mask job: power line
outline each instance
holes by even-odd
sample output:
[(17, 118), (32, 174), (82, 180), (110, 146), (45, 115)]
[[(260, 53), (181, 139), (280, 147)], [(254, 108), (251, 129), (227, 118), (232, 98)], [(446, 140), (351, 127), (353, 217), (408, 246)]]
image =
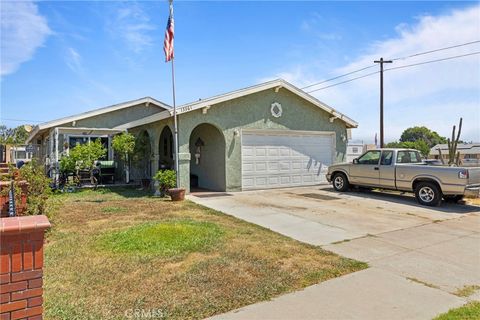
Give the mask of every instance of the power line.
[(325, 89), (349, 82), (363, 78), (376, 74), (377, 74), (381, 71), (377, 71), (361, 76), (347, 80), (324, 87), (312, 90), (307, 92), (308, 93), (310, 93)]
[(3, 121), (12, 121), (21, 122), (25, 122), (40, 123), (45, 121), (32, 120), (22, 119), (20, 119), (3, 118), (2, 118), (0, 118)]
[(410, 67), (427, 64), (437, 62), (449, 60), (453, 59), (458, 58), (480, 54), (480, 51), (476, 51), (478, 52), (474, 52), (466, 54), (449, 57), (433, 60), (407, 65), (395, 67), (385, 69), (384, 71), (387, 71), (399, 69)]
[[(417, 56), (419, 56), (440, 51), (442, 51), (450, 49), (469, 45), (477, 43), (480, 43), (480, 40), (477, 40), (473, 41), (441, 48), (427, 51), (413, 54), (412, 55), (391, 59), (390, 60), (394, 61), (398, 60), (402, 60)], [(375, 67), (377, 65), (369, 65), (371, 66), (366, 66), (362, 68), (328, 79), (317, 82), (301, 88), (302, 90), (322, 84), (328, 82), (359, 72), (367, 69)], [(341, 82), (344, 83), (346, 82)]]
[(376, 66), (377, 65), (372, 65), (370, 66), (369, 66), (344, 74), (328, 79), (324, 80), (320, 82), (315, 83), (301, 88), (302, 90), (308, 88), (321, 84), (327, 82), (338, 79), (339, 78), (359, 72)]
[(454, 48), (460, 47), (477, 43), (480, 43), (480, 40), (475, 40), (477, 41), (473, 41), (465, 43), (437, 49), (423, 52), (414, 54), (407, 56), (391, 59), (393, 61), (407, 59), (409, 58), (427, 54), (437, 52), (446, 50)]
[[(479, 50), (478, 52), (476, 52), (460, 55), (449, 57), (438, 59), (422, 62), (413, 64), (395, 67), (389, 68), (383, 71), (387, 71), (399, 69), (421, 65), (437, 62), (449, 60), (473, 55), (480, 54)], [(377, 71), (368, 74), (340, 82), (327, 86), (316, 89), (309, 91), (306, 93), (310, 93), (337, 86), (346, 83), (353, 81), (370, 76), (374, 75), (380, 72), (381, 71)]]

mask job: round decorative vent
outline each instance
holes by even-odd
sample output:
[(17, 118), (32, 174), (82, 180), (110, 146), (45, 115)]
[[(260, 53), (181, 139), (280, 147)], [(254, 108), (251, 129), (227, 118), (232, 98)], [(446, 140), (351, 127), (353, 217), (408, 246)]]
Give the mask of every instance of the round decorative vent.
[(271, 104), (271, 112), (272, 116), (278, 118), (282, 116), (282, 107), (280, 103), (276, 102), (275, 102)]

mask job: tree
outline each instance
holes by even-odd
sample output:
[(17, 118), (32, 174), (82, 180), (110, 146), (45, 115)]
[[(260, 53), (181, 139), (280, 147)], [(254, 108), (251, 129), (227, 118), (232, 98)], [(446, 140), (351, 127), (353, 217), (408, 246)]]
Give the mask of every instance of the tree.
[(113, 137), (112, 142), (112, 146), (115, 152), (119, 154), (121, 159), (125, 162), (125, 171), (126, 181), (128, 184), (130, 179), (129, 170), (129, 156), (134, 152), (135, 148), (135, 136), (127, 132), (124, 132), (120, 134)]
[(4, 125), (0, 125), (0, 144), (7, 144), (18, 145), (25, 144), (26, 141), (29, 135), (29, 134), (26, 130), (24, 125), (19, 126), (15, 128), (9, 128)]
[(402, 134), (400, 138), (400, 142), (414, 142), (422, 140), (428, 145), (429, 149), (438, 144), (442, 144), (447, 143), (447, 139), (445, 137), (441, 137), (437, 132), (431, 130), (424, 126), (417, 126), (415, 127), (407, 128)]

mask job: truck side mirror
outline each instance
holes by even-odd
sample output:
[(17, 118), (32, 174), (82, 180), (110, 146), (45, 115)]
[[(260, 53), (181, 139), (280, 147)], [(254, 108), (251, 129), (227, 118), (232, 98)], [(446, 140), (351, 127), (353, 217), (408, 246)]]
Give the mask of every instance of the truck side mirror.
[(358, 164), (358, 158), (354, 158), (356, 159), (353, 159), (353, 164)]

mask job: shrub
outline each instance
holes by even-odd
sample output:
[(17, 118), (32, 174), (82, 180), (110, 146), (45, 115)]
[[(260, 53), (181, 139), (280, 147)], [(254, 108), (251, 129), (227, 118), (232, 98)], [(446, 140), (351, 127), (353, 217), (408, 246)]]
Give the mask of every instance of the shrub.
[(114, 136), (112, 140), (112, 147), (120, 156), (123, 161), (127, 160), (127, 155), (132, 154), (135, 148), (135, 138), (132, 134), (125, 132), (124, 133)]
[(31, 215), (44, 214), (47, 201), (51, 193), (50, 184), (51, 180), (45, 175), (43, 166), (38, 164), (34, 159), (20, 168), (20, 175), (22, 179), (27, 181), (29, 185), (28, 185), (27, 208), (27, 214)]
[(167, 190), (175, 187), (176, 185), (176, 171), (174, 170), (159, 170), (153, 177), (154, 180), (158, 182), (158, 189), (160, 192), (161, 196), (165, 196), (165, 194)]

